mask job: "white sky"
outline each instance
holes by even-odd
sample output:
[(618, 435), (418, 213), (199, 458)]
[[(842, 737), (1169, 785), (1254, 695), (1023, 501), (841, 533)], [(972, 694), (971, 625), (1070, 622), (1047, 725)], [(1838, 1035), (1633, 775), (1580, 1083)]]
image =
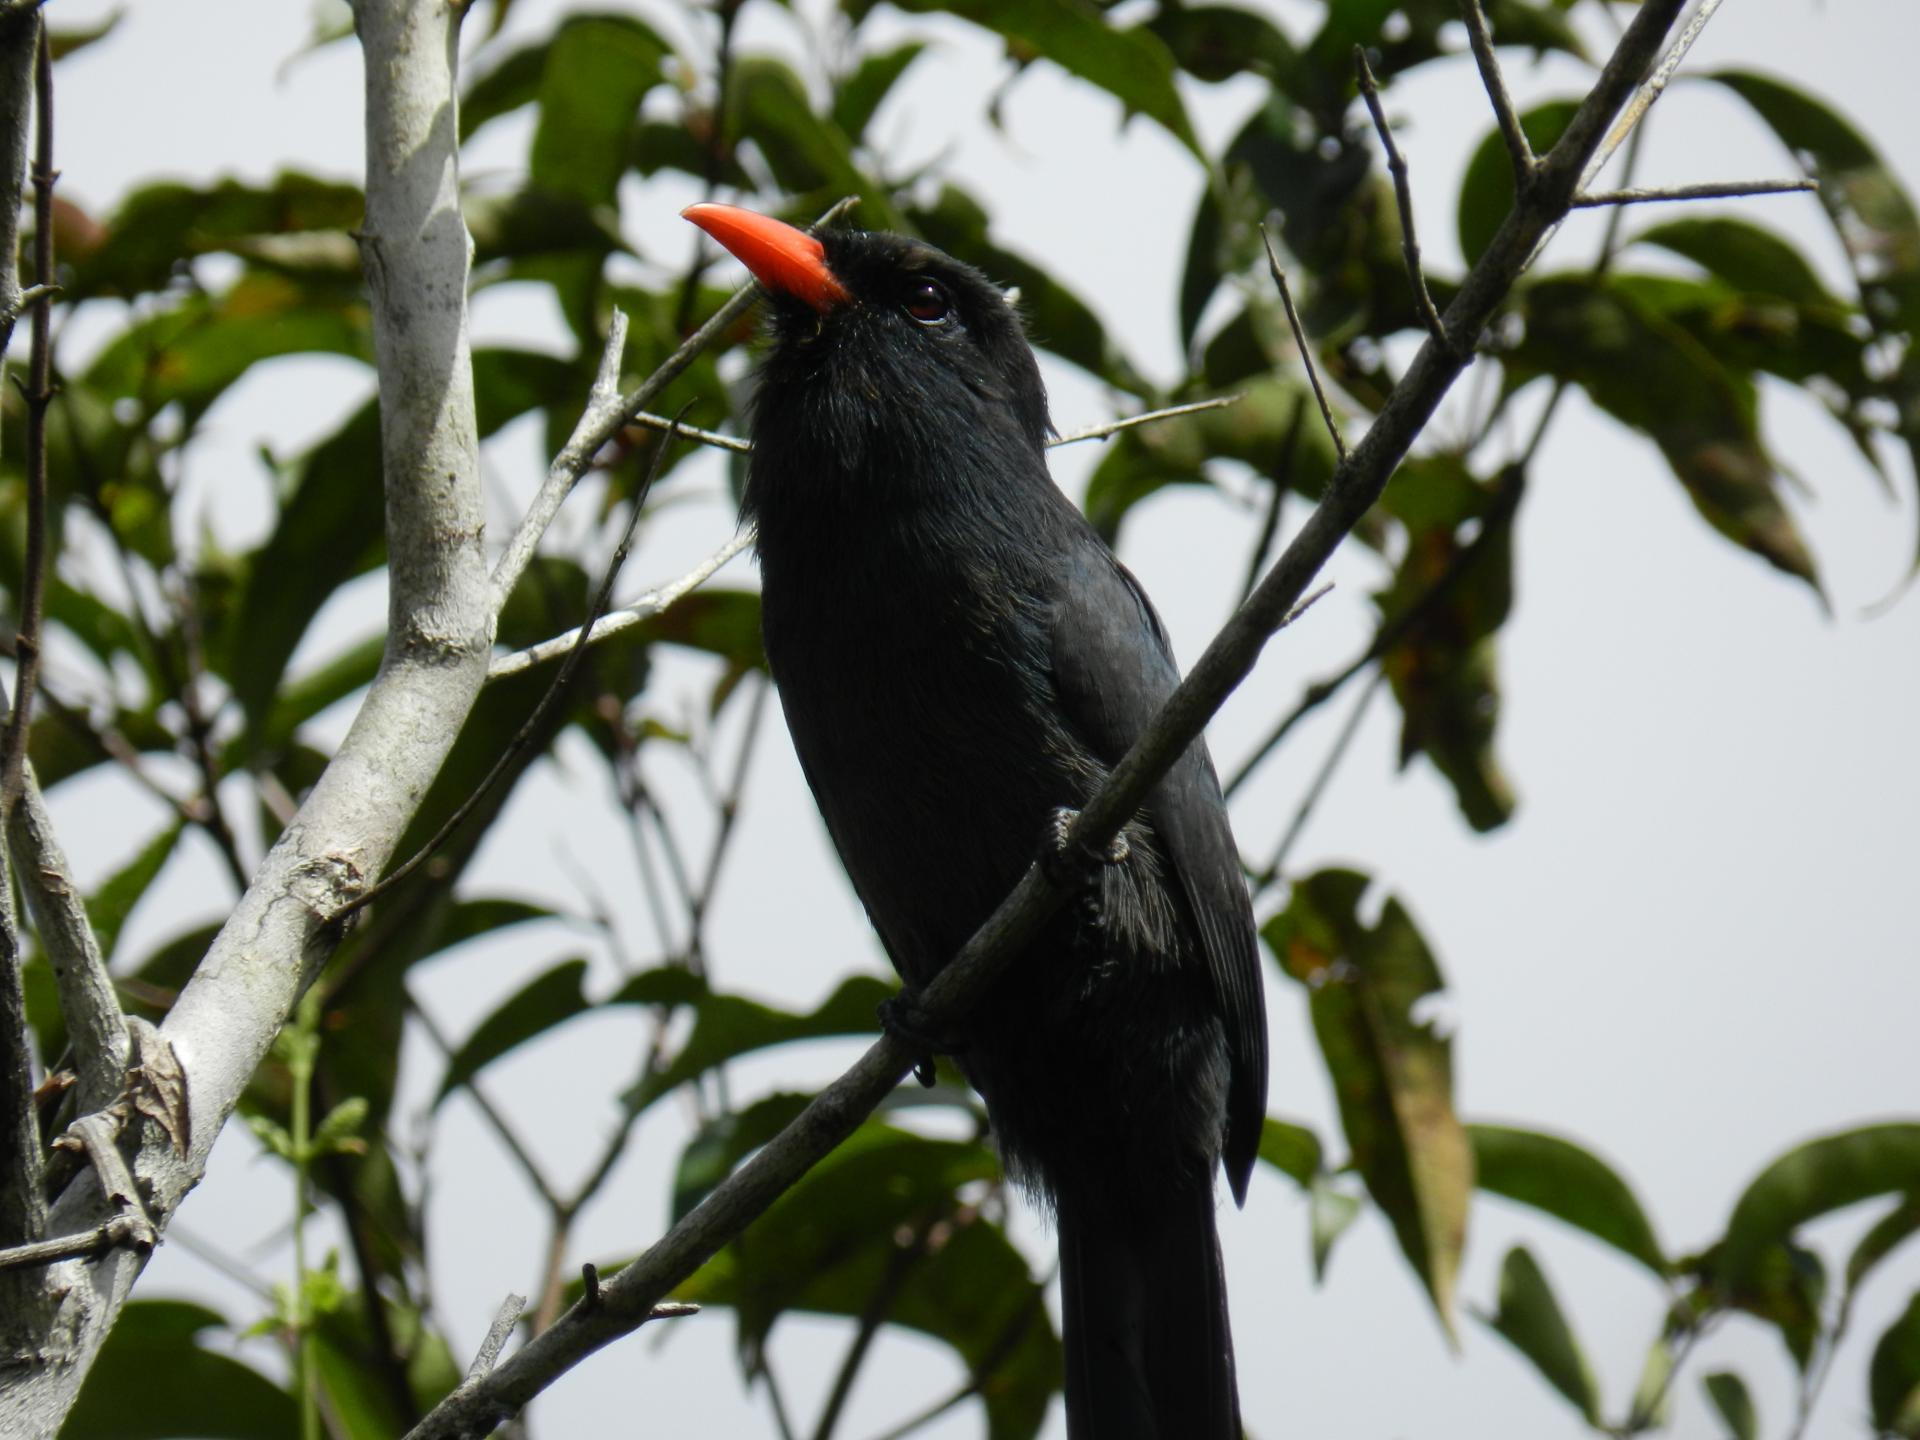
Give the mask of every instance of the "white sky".
[[(1357, 863), (1410, 905), (1448, 974), (1461, 1114), (1567, 1132), (1616, 1163), (1636, 1186), (1671, 1254), (1710, 1242), (1747, 1179), (1790, 1142), (1914, 1109), (1914, 824), (1920, 785), (1905, 708), (1919, 698), (1920, 602), (1864, 613), (1896, 588), (1916, 544), (1912, 478), (1898, 457), (1893, 501), (1810, 405), (1769, 388), (1768, 433), (1811, 492), (1792, 501), (1827, 579), (1834, 612), (1707, 530), (1654, 452), (1569, 402), (1541, 456), (1521, 519), (1516, 613), (1504, 633), (1501, 756), (1522, 797), (1512, 825), (1476, 839), (1425, 762), (1396, 775), (1393, 709), (1378, 703), (1295, 856), (1297, 866)], [(1009, 92), (1004, 135), (973, 124), (1002, 73), (996, 44), (974, 32), (885, 16), (872, 27), (876, 46), (907, 29), (940, 37), (881, 113), (874, 132), (907, 156), (945, 161), (992, 209), (997, 237), (1065, 273), (1152, 374), (1177, 373), (1173, 285), (1200, 180), (1173, 141), (1042, 65)], [(1263, 1172), (1244, 1212), (1222, 1209), (1247, 1420), (1254, 1433), (1365, 1437), (1583, 1434), (1579, 1420), (1498, 1338), (1467, 1320), (1454, 1357), (1376, 1214), (1349, 1232), (1321, 1290), (1307, 1270), (1306, 1209), (1290, 1182)], [(61, 193), (99, 211), (148, 177), (360, 172), (359, 54), (345, 44), (287, 66), (311, 22), (305, 7), (245, 0), (150, 0), (59, 75)], [(884, 965), (828, 850), (779, 724), (771, 724), (708, 944), (719, 984), (810, 1006), (850, 964)], [(1920, 194), (1910, 67), (1920, 30), (1912, 0), (1755, 0), (1724, 6), (1689, 68), (1751, 64), (1839, 102)], [(718, 1314), (614, 1347), (565, 1380), (534, 1412), (544, 1435), (773, 1434), (763, 1398), (739, 1387), (729, 1317)], [(533, 1284), (544, 1239), (537, 1207), (464, 1099), (449, 1104), (436, 1153), (434, 1297), (464, 1359), (505, 1292)], [(1625, 1410), (1662, 1298), (1633, 1265), (1540, 1217), (1491, 1200), (1477, 1205), (1460, 1295), (1490, 1309), (1500, 1258), (1521, 1237), (1543, 1262), (1602, 1379), (1610, 1415)], [(591, 759), (518, 797), (468, 884), (578, 905), (577, 870), (616, 900), (630, 942), (649, 943), (626, 838)], [(216, 408), (189, 477), (221, 533), (244, 536), (265, 520), (258, 442), (286, 451), (327, 430), (369, 390), (366, 373), (342, 361), (273, 365)], [(486, 1083), (562, 1175), (588, 1163), (633, 1066), (636, 1021), (592, 1018), (494, 1068)], [(1165, 491), (1136, 512), (1122, 543), (1190, 661), (1226, 612), (1253, 527), (1218, 491)], [(1310, 680), (1338, 667), (1366, 641), (1377, 568), (1356, 554), (1332, 567), (1339, 589), (1278, 643), (1210, 732), (1227, 770)], [(1455, 266), (1451, 205), (1461, 163), (1489, 120), (1465, 61), (1420, 71), (1392, 95), (1431, 265)], [(1738, 104), (1712, 85), (1679, 84), (1661, 104), (1646, 153), (1644, 183), (1786, 175), (1791, 163)], [(180, 1222), (284, 1278), (285, 1175), (232, 1134)], [(547, 926), (463, 951), (416, 973), (417, 992), (455, 1034), (587, 937)], [(685, 1116), (663, 1105), (580, 1232), (579, 1260), (629, 1254), (660, 1230)], [(1769, 1436), (1789, 1420), (1788, 1364), (1772, 1333), (1736, 1320), (1712, 1337), (1677, 1388), (1677, 1435), (1714, 1434), (1696, 1377), (1732, 1364), (1752, 1383)], [(941, 1349), (890, 1331), (877, 1347), (839, 1433), (854, 1440), (886, 1428), (958, 1378)], [(1337, 1123), (1298, 989), (1274, 979), (1272, 1112), (1313, 1124), (1338, 1155)], [(1911, 1254), (1872, 1285), (1809, 1434), (1864, 1433), (1866, 1356), (1920, 1277)], [(1308, 724), (1235, 809), (1243, 847), (1265, 855), (1348, 711), (1346, 696)], [(110, 780), (67, 786), (55, 800), (83, 879), (110, 872), (153, 821)], [(631, 589), (677, 574), (731, 530), (723, 503), (709, 498), (652, 526), (629, 571)], [(792, 1319), (778, 1329), (774, 1360), (797, 1415), (812, 1416), (845, 1343), (842, 1326)], [(675, 217), (692, 189), (665, 183), (623, 192), (623, 227), (648, 261), (677, 269), (694, 237)], [(134, 919), (133, 952), (217, 907), (218, 875), (195, 859)], [(541, 295), (509, 286), (481, 297), (475, 332), (494, 343), (563, 344)], [(142, 1292), (206, 1294), (244, 1324), (254, 1302), (174, 1244), (155, 1258)], [(824, 1080), (853, 1052), (828, 1045), (738, 1067), (736, 1095)], [(1838, 286), (1837, 253), (1810, 199), (1767, 199), (1741, 207), (1803, 240)], [(1195, 120), (1210, 143), (1239, 128), (1258, 87), (1190, 88)], [(533, 427), (520, 425), (488, 452), (502, 489), (527, 494), (542, 464)], [(1047, 374), (1062, 429), (1107, 417), (1100, 387), (1056, 364)], [(484, 131), (467, 172), (510, 173), (525, 162), (526, 124), (510, 119)], [(1512, 58), (1521, 102), (1582, 88), (1575, 66)], [(329, 646), (378, 622), (378, 588), (364, 586), (328, 615)], [(792, 47), (790, 14), (754, 5), (741, 43)], [(1592, 253), (1594, 224), (1569, 225), (1545, 263), (1574, 266)], [(438, 1063), (416, 1047), (400, 1123), (438, 1083)], [(1814, 1230), (1831, 1262), (1866, 1223), (1857, 1213)], [(1057, 456), (1056, 475), (1075, 494), (1098, 455), (1086, 447)], [(513, 31), (543, 30), (555, 7), (521, 0)], [(924, 1434), (976, 1436), (979, 1412), (966, 1408)], [(77, 25), (106, 4), (57, 0), (55, 23)], [(654, 782), (668, 795), (691, 794), (683, 771), (659, 761)], [(1289, 0), (1274, 9), (1297, 34), (1317, 9)], [(560, 544), (592, 524), (582, 506), (564, 518)], [(691, 661), (665, 672), (685, 685), (705, 674)]]

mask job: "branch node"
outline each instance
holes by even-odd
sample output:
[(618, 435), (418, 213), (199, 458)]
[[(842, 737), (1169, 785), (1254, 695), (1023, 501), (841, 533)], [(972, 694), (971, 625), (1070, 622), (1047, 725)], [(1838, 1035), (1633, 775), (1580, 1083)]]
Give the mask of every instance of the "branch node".
[(583, 1312), (590, 1313), (598, 1309), (601, 1303), (599, 1274), (596, 1265), (591, 1262), (584, 1262), (581, 1268), (584, 1294), (580, 1303)]

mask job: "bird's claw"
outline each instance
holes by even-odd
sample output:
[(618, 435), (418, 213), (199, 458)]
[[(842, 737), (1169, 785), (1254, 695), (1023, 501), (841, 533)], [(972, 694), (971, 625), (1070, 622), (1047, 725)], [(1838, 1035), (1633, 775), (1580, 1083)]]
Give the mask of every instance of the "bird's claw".
[(878, 1018), (884, 1031), (918, 1054), (912, 1073), (923, 1088), (932, 1088), (935, 1082), (934, 1055), (955, 1053), (959, 1047), (957, 1037), (928, 1019), (916, 1001), (904, 991), (881, 1002), (877, 1009)]
[(1039, 861), (1052, 882), (1064, 889), (1097, 884), (1098, 870), (1087, 870), (1088, 861), (1097, 866), (1123, 865), (1130, 857), (1131, 847), (1124, 832), (1116, 833), (1103, 849), (1072, 845), (1069, 840), (1069, 830), (1081, 813), (1076, 809), (1064, 806), (1053, 809), (1048, 819), (1047, 830)]

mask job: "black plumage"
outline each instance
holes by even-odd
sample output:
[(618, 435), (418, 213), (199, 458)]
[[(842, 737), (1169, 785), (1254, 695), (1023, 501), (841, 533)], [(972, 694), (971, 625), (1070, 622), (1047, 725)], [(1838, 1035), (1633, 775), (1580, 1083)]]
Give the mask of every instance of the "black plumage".
[[(981, 273), (920, 242), (889, 234), (829, 233), (818, 240), (744, 212), (704, 205), (688, 212), (752, 267), (772, 294), (772, 345), (758, 380), (744, 514), (757, 525), (766, 652), (799, 757), (840, 856), (891, 958), (911, 988), (944, 966), (1021, 877), (1057, 808), (1082, 806), (1178, 682), (1162, 626), (1138, 584), (1051, 480), (1044, 461), (1048, 419), (1043, 382), (1014, 307)], [(1238, 1403), (1214, 1215), (1214, 1168), (1223, 1160), (1234, 1195), (1243, 1201), (1265, 1107), (1266, 1035), (1251, 910), (1220, 790), (1203, 744), (1193, 745), (1124, 830), (1128, 857), (1099, 871), (1092, 896), (1061, 911), (964, 1023), (955, 1056), (984, 1098), (1007, 1171), (1056, 1213), (1061, 1248), (1069, 1433), (1079, 1440), (1239, 1437)]]

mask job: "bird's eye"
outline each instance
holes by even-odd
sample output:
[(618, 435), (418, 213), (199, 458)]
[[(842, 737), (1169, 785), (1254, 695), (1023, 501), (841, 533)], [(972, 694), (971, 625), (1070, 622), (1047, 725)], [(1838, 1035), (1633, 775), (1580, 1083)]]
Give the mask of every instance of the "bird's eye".
[(911, 318), (924, 325), (938, 325), (948, 318), (950, 306), (949, 298), (944, 288), (935, 281), (922, 279), (911, 283), (906, 292), (903, 307)]

